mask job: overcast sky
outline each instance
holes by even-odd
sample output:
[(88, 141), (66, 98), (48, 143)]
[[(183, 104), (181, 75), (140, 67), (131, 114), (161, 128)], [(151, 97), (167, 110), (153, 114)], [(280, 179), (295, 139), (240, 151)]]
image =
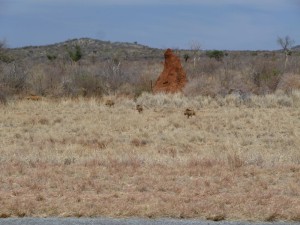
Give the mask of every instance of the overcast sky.
[(75, 38), (86, 37), (109, 41), (136, 42), (152, 47), (165, 48), (190, 48), (192, 42), (197, 42), (201, 44), (202, 49), (245, 50), (269, 50), (278, 49), (277, 38), (288, 35), (294, 40), (296, 44), (300, 44), (300, 0), (164, 0), (0, 0), (0, 40), (5, 39), (8, 47), (18, 47), (32, 45), (40, 45), (51, 44)]

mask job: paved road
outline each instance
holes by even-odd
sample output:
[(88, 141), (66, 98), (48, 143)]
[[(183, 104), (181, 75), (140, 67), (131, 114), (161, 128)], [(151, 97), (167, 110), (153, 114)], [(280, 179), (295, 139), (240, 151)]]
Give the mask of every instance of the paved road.
[(188, 220), (162, 219), (120, 219), (98, 218), (93, 219), (89, 218), (9, 218), (7, 219), (0, 219), (0, 225), (300, 225), (300, 222), (295, 223), (287, 222), (264, 223), (246, 222), (214, 222), (210, 221)]

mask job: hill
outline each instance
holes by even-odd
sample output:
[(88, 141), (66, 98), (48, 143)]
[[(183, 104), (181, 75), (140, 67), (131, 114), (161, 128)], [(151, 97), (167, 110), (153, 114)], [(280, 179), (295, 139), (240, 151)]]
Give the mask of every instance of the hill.
[(295, 51), (300, 51), (300, 45), (296, 45), (298, 46), (295, 46), (291, 49)]
[[(81, 38), (44, 46), (29, 46), (21, 48), (0, 49), (0, 90), (7, 95), (35, 93), (44, 96), (50, 95), (55, 96), (99, 96), (113, 93), (137, 96), (144, 92), (151, 92), (153, 83), (162, 71), (165, 49), (153, 48), (135, 43), (125, 43), (104, 41), (86, 38)], [(234, 90), (239, 90), (243, 93), (252, 94), (261, 94), (272, 93), (279, 89), (286, 91), (300, 88), (299, 77), (300, 54), (297, 52), (289, 57), (289, 61), (285, 68), (285, 57), (282, 51), (235, 51), (203, 50), (199, 51), (175, 49), (175, 54), (179, 56), (188, 77), (189, 83), (185, 89), (185, 94), (192, 95), (224, 96)], [(73, 63), (75, 54), (76, 48), (81, 60), (77, 63)], [(298, 51), (299, 46), (295, 46), (293, 50)]]
[(35, 60), (47, 60), (48, 56), (54, 56), (58, 58), (64, 58), (68, 57), (68, 51), (74, 50), (75, 46), (79, 46), (85, 59), (101, 59), (103, 60), (116, 57), (124, 59), (132, 60), (143, 59), (149, 59), (159, 57), (161, 54), (162, 50), (148, 47), (137, 43), (115, 42), (103, 41), (94, 39), (86, 38), (76, 39), (68, 40), (64, 42), (54, 44), (42, 46), (28, 46), (26, 47), (9, 49), (9, 52), (17, 59), (21, 58), (24, 59), (29, 58)]
[[(49, 56), (61, 59), (68, 59), (69, 57), (68, 51), (74, 51), (76, 46), (79, 46), (83, 56), (81, 61), (101, 61), (114, 58), (131, 61), (148, 60), (156, 59), (162, 61), (165, 49), (152, 48), (147, 46), (136, 43), (103, 41), (89, 38), (81, 38), (79, 39), (73, 39), (58, 43), (42, 46), (29, 46), (18, 48), (6, 49), (15, 60), (27, 60), (37, 62), (43, 62), (47, 61)], [(256, 54), (272, 54), (272, 51), (255, 51), (242, 50), (238, 51), (223, 51), (239, 57)], [(195, 52), (190, 49), (172, 49), (183, 59), (185, 55), (193, 56)], [(205, 56), (209, 50), (202, 50), (196, 54), (199, 55)], [(300, 49), (300, 46), (296, 46), (296, 50)]]

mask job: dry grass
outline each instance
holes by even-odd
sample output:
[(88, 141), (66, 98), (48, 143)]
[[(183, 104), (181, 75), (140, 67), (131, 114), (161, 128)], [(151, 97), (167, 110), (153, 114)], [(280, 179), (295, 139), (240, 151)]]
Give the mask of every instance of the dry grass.
[[(213, 220), (259, 220), (268, 221), (279, 220), (300, 221), (300, 92), (293, 92), (289, 95), (278, 94), (261, 97), (253, 96), (246, 100), (234, 95), (223, 98), (196, 97), (190, 98), (179, 95), (170, 96), (162, 95), (142, 95), (137, 101), (115, 98), (115, 106), (111, 108), (105, 106), (105, 99), (85, 99), (52, 101), (45, 98), (38, 102), (25, 100), (10, 102), (1, 108), (0, 125), (0, 217), (27, 216), (101, 216), (124, 217), (139, 216), (148, 217), (201, 218)], [(183, 111), (187, 107), (193, 107), (197, 115), (188, 119), (184, 116)], [(144, 106), (144, 113), (138, 113), (135, 108), (137, 103)]]

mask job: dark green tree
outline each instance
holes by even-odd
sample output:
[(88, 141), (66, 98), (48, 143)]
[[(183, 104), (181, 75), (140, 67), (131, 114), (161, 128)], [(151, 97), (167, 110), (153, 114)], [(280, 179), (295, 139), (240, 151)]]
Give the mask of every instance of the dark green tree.
[(6, 47), (5, 41), (0, 41), (0, 61), (7, 63), (10, 63), (14, 61), (14, 58), (8, 54)]
[(70, 50), (68, 51), (69, 55), (73, 62), (78, 62), (82, 57), (82, 53), (81, 49), (79, 45), (76, 45), (75, 47), (75, 51)]
[(57, 55), (51, 54), (47, 54), (48, 61), (49, 59), (52, 63), (57, 57)]
[(217, 50), (213, 50), (211, 51), (207, 51), (206, 54), (209, 58), (213, 58), (217, 60), (218, 61), (222, 61), (225, 55), (223, 51)]
[(185, 61), (186, 63), (188, 61), (190, 57), (189, 54), (184, 54), (183, 59), (184, 57)]

